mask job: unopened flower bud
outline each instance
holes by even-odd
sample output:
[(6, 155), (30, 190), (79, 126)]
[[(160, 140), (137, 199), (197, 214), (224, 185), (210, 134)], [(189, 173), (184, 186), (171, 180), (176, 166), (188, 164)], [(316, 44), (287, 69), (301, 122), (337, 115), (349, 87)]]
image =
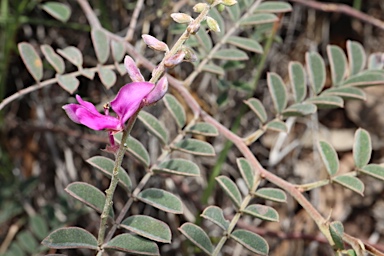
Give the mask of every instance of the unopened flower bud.
[(235, 0), (222, 0), (222, 4), (227, 6), (231, 6), (237, 4), (237, 1)]
[(193, 8), (193, 11), (199, 13), (201, 13), (208, 5), (205, 3), (200, 3), (196, 4)]
[(210, 30), (214, 31), (215, 32), (220, 32), (220, 29), (218, 24), (216, 20), (208, 16), (207, 19), (207, 24)]
[(145, 80), (137, 66), (135, 62), (130, 56), (126, 55), (124, 59), (124, 64), (127, 71), (130, 77), (133, 82), (144, 82)]
[(223, 12), (224, 11), (226, 6), (223, 4), (219, 4), (218, 6), (217, 4), (217, 9), (219, 12)]
[(142, 37), (144, 41), (147, 45), (149, 47), (152, 49), (160, 51), (165, 51), (165, 52), (169, 51), (168, 45), (154, 37), (147, 34), (143, 34)]
[(174, 21), (178, 23), (189, 23), (193, 21), (194, 20), (190, 15), (183, 13), (172, 13), (171, 16)]
[(181, 63), (184, 59), (185, 55), (184, 51), (180, 50), (174, 55), (170, 57), (165, 60), (164, 65), (167, 67), (173, 67)]
[(184, 60), (186, 61), (193, 62), (197, 61), (197, 57), (195, 53), (192, 48), (185, 46), (184, 45), (183, 49), (182, 49), (185, 54)]
[(145, 105), (150, 105), (155, 103), (161, 99), (166, 93), (168, 89), (168, 82), (166, 77), (164, 75), (158, 82), (155, 87), (149, 94), (146, 98), (145, 101)]

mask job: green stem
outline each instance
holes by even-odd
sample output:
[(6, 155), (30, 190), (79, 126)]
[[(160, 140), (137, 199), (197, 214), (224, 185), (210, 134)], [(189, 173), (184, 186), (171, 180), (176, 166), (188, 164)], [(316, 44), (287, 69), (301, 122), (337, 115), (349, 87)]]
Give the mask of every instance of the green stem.
[(119, 180), (118, 176), (121, 164), (124, 157), (125, 151), (125, 147), (123, 142), (127, 140), (134, 124), (137, 118), (138, 113), (142, 109), (138, 109), (135, 113), (129, 120), (126, 128), (123, 132), (123, 134), (116, 157), (110, 184), (109, 188), (106, 191), (106, 199), (103, 210), (101, 216), (100, 226), (98, 236), (98, 245), (99, 247), (103, 246), (106, 229), (108, 217), (110, 211), (113, 203), (113, 196)]

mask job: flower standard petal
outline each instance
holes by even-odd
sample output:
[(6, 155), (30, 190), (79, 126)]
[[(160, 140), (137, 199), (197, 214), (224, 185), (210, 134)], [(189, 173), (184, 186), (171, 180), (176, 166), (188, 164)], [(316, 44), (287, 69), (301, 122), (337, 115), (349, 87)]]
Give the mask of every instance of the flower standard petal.
[(94, 130), (102, 130), (106, 129), (112, 131), (121, 131), (123, 128), (121, 124), (120, 120), (115, 117), (110, 116), (106, 116), (99, 113), (94, 113), (83, 107), (79, 107), (76, 112), (76, 116), (78, 117), (79, 123), (84, 125)]
[(134, 82), (124, 85), (120, 90), (113, 101), (112, 100), (110, 104), (115, 113), (118, 115), (122, 125), (136, 112), (145, 97), (151, 92), (155, 85), (151, 83), (147, 82)]

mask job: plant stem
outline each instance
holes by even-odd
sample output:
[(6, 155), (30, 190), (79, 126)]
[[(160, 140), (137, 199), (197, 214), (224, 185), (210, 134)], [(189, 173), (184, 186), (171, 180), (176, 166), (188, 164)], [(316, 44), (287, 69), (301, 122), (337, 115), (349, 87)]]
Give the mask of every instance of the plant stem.
[(298, 185), (297, 184), (296, 188), (303, 192), (311, 190), (326, 185), (330, 183), (330, 180), (321, 180), (319, 181), (318, 181), (306, 184)]

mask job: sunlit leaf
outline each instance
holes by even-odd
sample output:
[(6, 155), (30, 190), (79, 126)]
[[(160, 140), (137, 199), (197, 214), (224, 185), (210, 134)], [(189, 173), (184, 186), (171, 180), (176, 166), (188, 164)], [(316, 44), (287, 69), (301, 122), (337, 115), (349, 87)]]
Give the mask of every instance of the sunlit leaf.
[(109, 89), (116, 83), (117, 78), (115, 72), (112, 70), (103, 66), (99, 65), (98, 68), (98, 74), (101, 81), (106, 88)]
[(309, 77), (310, 85), (311, 85), (314, 92), (314, 93), (319, 94), (322, 90), (325, 84), (326, 78), (326, 74), (324, 61), (320, 54), (316, 52), (312, 52), (310, 53), (306, 53), (306, 64)]
[(359, 171), (365, 174), (369, 175), (373, 177), (381, 180), (384, 181), (384, 166), (375, 164), (369, 164), (359, 169)]
[(287, 102), (287, 94), (285, 85), (280, 76), (275, 73), (270, 72), (269, 74), (268, 72), (267, 80), (268, 86), (276, 112), (280, 113), (286, 108)]
[(365, 51), (363, 47), (359, 42), (347, 40), (347, 51), (349, 62), (349, 71), (350, 75), (354, 75), (360, 72), (364, 68), (366, 61), (366, 56)]
[(120, 62), (123, 58), (124, 57), (126, 52), (124, 43), (121, 41), (112, 40), (111, 43), (111, 45), (112, 55), (115, 62)]
[(206, 142), (195, 139), (185, 139), (176, 143), (171, 147), (176, 150), (177, 150), (191, 154), (203, 156), (215, 156), (215, 152), (213, 146), (210, 144)]
[(328, 142), (324, 141), (319, 141), (318, 146), (321, 158), (324, 164), (329, 175), (332, 176), (336, 174), (339, 168), (339, 161), (338, 156), (335, 150)]
[(203, 229), (196, 225), (192, 223), (184, 223), (179, 229), (180, 232), (189, 240), (203, 251), (208, 254), (211, 255), (212, 251), (213, 253), (214, 248), (208, 236)]
[(287, 198), (286, 194), (283, 190), (275, 188), (260, 188), (255, 192), (255, 196), (269, 200), (277, 202), (286, 202)]
[(237, 208), (239, 208), (242, 200), (240, 192), (238, 188), (234, 182), (232, 180), (225, 176), (218, 176), (220, 177), (216, 177), (216, 181), (218, 182), (220, 186), (224, 191), (230, 198), (233, 202)]
[(384, 74), (382, 73), (372, 71), (368, 70), (369, 71), (364, 71), (349, 78), (343, 82), (343, 86), (352, 86), (365, 87), (377, 85), (383, 85), (384, 83)]
[[(105, 201), (105, 194), (97, 188), (87, 183), (83, 182), (74, 182), (70, 184), (65, 188), (66, 192), (73, 197), (83, 203), (100, 213), (102, 212), (104, 207)], [(110, 216), (110, 217), (114, 217), (113, 209), (111, 207)]]
[(269, 130), (275, 131), (278, 132), (285, 132), (285, 134), (288, 130), (288, 129), (285, 123), (282, 121), (276, 119), (267, 123), (265, 127)]
[(141, 110), (137, 118), (141, 121), (151, 134), (158, 138), (165, 145), (168, 141), (168, 135), (166, 130), (163, 125), (159, 122), (157, 118), (147, 112)]
[(61, 74), (64, 72), (65, 68), (64, 60), (56, 53), (50, 45), (44, 44), (45, 45), (41, 45), (41, 50), (43, 53), (45, 57), (50, 64), (55, 70), (57, 73)]
[(141, 215), (134, 215), (129, 217), (121, 222), (120, 227), (124, 228), (139, 235), (154, 241), (158, 242), (167, 243), (171, 242), (172, 235), (169, 226), (165, 223), (149, 216)]
[(153, 167), (153, 172), (173, 174), (175, 175), (190, 176), (200, 176), (200, 170), (198, 166), (194, 163), (188, 160), (177, 158), (173, 159), (162, 162), (158, 165)]
[(279, 220), (279, 215), (277, 211), (271, 207), (265, 205), (255, 204), (251, 204), (253, 205), (249, 205), (243, 212), (244, 213), (260, 219), (263, 220), (270, 221), (274, 221), (278, 222)]
[(357, 178), (350, 175), (341, 175), (339, 176), (333, 177), (332, 180), (333, 181), (363, 196), (364, 189), (364, 185), (361, 180), (360, 180)]
[(111, 250), (116, 250), (135, 255), (144, 255), (155, 256), (160, 255), (159, 249), (156, 243), (143, 238), (139, 236), (128, 234), (122, 234), (115, 237), (105, 244), (103, 248)]
[(248, 161), (244, 158), (238, 158), (236, 161), (242, 177), (247, 185), (247, 186), (250, 190), (253, 186), (255, 181), (254, 171), (252, 167)]
[(92, 29), (91, 34), (91, 36), (96, 55), (99, 62), (99, 63), (104, 64), (107, 60), (108, 59), (110, 50), (109, 45), (109, 39), (105, 32), (103, 30), (95, 28), (96, 29)]
[(34, 79), (35, 81), (39, 81), (42, 79), (43, 73), (43, 67), (41, 58), (39, 56), (34, 48), (31, 44), (24, 42), (22, 42), (18, 44), (18, 49), (21, 57), (27, 69)]
[(179, 128), (183, 128), (186, 122), (186, 116), (185, 111), (183, 107), (179, 101), (172, 95), (170, 94), (166, 94), (163, 99), (166, 107), (171, 113), (177, 124)]
[(249, 106), (249, 107), (257, 116), (262, 124), (264, 124), (267, 120), (267, 114), (263, 104), (262, 105), (261, 101), (255, 98), (251, 98), (243, 102), (245, 103), (245, 104)]
[(81, 51), (77, 48), (73, 46), (69, 46), (64, 49), (58, 49), (57, 52), (62, 56), (73, 64), (78, 67), (81, 67), (83, 63), (83, 57)]
[[(110, 177), (112, 176), (114, 165), (114, 161), (108, 158), (100, 156), (95, 156), (93, 157), (88, 159), (87, 162), (91, 165), (95, 167), (96, 167), (96, 169), (100, 171), (107, 176)], [(124, 188), (129, 191), (131, 189), (132, 185), (131, 181), (128, 175), (125, 170), (121, 167), (120, 166), (118, 176), (119, 180), (119, 184)]]
[(275, 22), (276, 20), (277, 22), (278, 18), (276, 15), (268, 13), (258, 13), (249, 16), (243, 19), (241, 19), (240, 24), (241, 25), (245, 26), (246, 25), (257, 25)]
[(339, 86), (343, 80), (346, 74), (347, 68), (347, 60), (344, 51), (338, 46), (333, 45), (329, 45), (328, 44), (327, 49), (328, 56), (330, 63), (332, 82), (333, 86)]
[[(125, 147), (127, 151), (131, 154), (146, 167), (149, 167), (150, 163), (150, 159), (149, 154), (145, 147), (143, 146), (141, 142), (131, 136), (130, 135), (125, 143)], [(122, 132), (114, 135), (115, 140), (119, 143), (121, 143), (122, 136)]]
[(46, 2), (42, 4), (42, 9), (56, 19), (63, 22), (67, 22), (71, 15), (71, 10), (69, 6), (63, 3), (57, 2)]
[(296, 102), (301, 102), (304, 100), (307, 93), (306, 76), (304, 68), (301, 63), (297, 62), (290, 62), (289, 65), (289, 72), (290, 82), (293, 90), (295, 101)]
[(330, 233), (333, 240), (337, 249), (344, 249), (343, 236), (344, 232), (344, 228), (341, 222), (339, 221), (335, 221), (330, 223), (329, 228)]
[(56, 77), (58, 81), (58, 84), (65, 90), (71, 94), (73, 94), (77, 89), (80, 83), (78, 79), (74, 76), (70, 74), (61, 75), (57, 74)]
[(329, 95), (320, 95), (322, 96), (317, 96), (310, 98), (305, 101), (306, 103), (310, 103), (314, 104), (319, 108), (341, 108), (344, 106), (344, 102), (342, 98), (337, 96)]
[(257, 12), (261, 12), (280, 13), (290, 12), (292, 11), (292, 7), (289, 3), (276, 1), (270, 1), (266, 2), (263, 2), (258, 6), (256, 10)]
[(282, 113), (285, 117), (290, 116), (302, 116), (309, 115), (315, 113), (316, 113), (317, 109), (316, 105), (315, 105), (311, 103), (298, 103), (294, 104), (285, 109)]
[(371, 139), (369, 133), (365, 130), (361, 128), (359, 128), (355, 133), (353, 148), (353, 155), (355, 163), (355, 165), (359, 168), (361, 168), (368, 164), (369, 161), (371, 157), (372, 150), (372, 146)]
[(262, 255), (268, 255), (269, 249), (268, 243), (265, 240), (265, 239), (258, 235), (249, 231), (241, 229), (236, 229), (230, 236), (230, 237), (243, 246), (254, 253), (256, 253)]
[(257, 53), (263, 53), (263, 49), (261, 45), (256, 40), (249, 38), (234, 36), (232, 36), (227, 39), (227, 43), (231, 44), (235, 46), (243, 49), (246, 50)]
[(366, 96), (365, 92), (361, 89), (353, 87), (340, 87), (336, 88), (331, 88), (324, 91), (323, 92), (320, 96), (324, 96), (328, 95), (341, 97), (344, 99), (351, 99), (366, 100)]
[(214, 137), (219, 135), (218, 131), (216, 127), (208, 123), (200, 122), (197, 123), (190, 127), (189, 128), (186, 132), (199, 135)]
[(248, 59), (248, 55), (243, 51), (236, 49), (221, 49), (223, 50), (219, 50), (213, 54), (212, 58), (226, 60), (246, 60)]
[(229, 226), (229, 221), (224, 218), (223, 210), (220, 208), (216, 206), (208, 206), (203, 212), (200, 216), (214, 223), (223, 229), (223, 230), (227, 230)]
[(54, 231), (45, 238), (42, 242), (42, 244), (50, 248), (60, 249), (79, 248), (86, 248), (94, 250), (98, 250), (97, 239), (90, 233), (87, 230), (76, 227), (66, 227), (64, 228), (60, 228)]
[(177, 197), (171, 193), (161, 189), (151, 188), (144, 190), (138, 194), (137, 199), (161, 210), (177, 214), (182, 214), (183, 212), (183, 208), (181, 200)]
[(82, 75), (86, 77), (91, 80), (93, 80), (95, 75), (95, 71), (91, 69), (87, 68), (85, 68), (78, 71), (82, 74), (80, 75)]

